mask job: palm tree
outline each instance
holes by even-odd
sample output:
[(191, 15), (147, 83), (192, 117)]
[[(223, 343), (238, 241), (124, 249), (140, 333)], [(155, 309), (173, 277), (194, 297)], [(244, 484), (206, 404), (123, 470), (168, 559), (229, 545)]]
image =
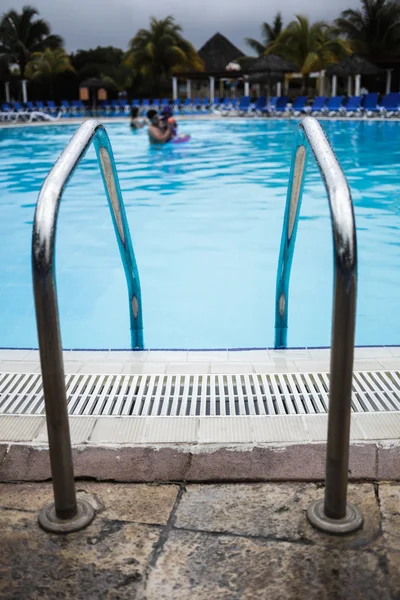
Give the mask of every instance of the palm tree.
[(353, 51), (373, 61), (377, 60), (392, 59), (400, 54), (400, 5), (390, 0), (361, 0), (361, 8), (356, 10), (350, 9), (343, 11), (335, 23), (339, 32), (343, 33), (348, 40)]
[(162, 84), (167, 82), (173, 72), (185, 69), (203, 70), (203, 64), (195, 49), (190, 42), (183, 38), (181, 34), (182, 29), (171, 15), (161, 20), (151, 17), (149, 29), (140, 29), (131, 41), (128, 60), (129, 67), (152, 80), (155, 94), (159, 95)]
[(245, 38), (246, 44), (252, 48), (256, 52), (258, 56), (262, 56), (269, 47), (270, 45), (274, 43), (280, 34), (282, 30), (283, 26), (283, 22), (282, 17), (280, 12), (278, 12), (275, 17), (272, 25), (266, 22), (262, 23), (261, 29), (262, 43), (252, 38)]
[(57, 75), (68, 71), (75, 72), (70, 62), (70, 58), (62, 48), (58, 48), (54, 50), (47, 48), (42, 52), (36, 52), (32, 54), (32, 59), (27, 65), (25, 69), (25, 75), (32, 80), (41, 79), (46, 79), (49, 81), (51, 98), (54, 98), (54, 83)]
[(0, 23), (0, 56), (5, 56), (10, 64), (14, 63), (18, 64), (21, 76), (24, 76), (25, 68), (31, 58), (33, 53), (42, 51), (46, 48), (57, 48), (61, 46), (63, 42), (61, 37), (50, 33), (50, 27), (46, 21), (37, 17), (38, 11), (34, 8), (30, 6), (23, 6), (21, 13), (12, 10), (2, 16)]
[(281, 33), (273, 44), (267, 49), (266, 54), (272, 53), (279, 55), (295, 64), (303, 75), (304, 79), (304, 86), (306, 89), (309, 74), (313, 71), (318, 71), (326, 67), (329, 63), (336, 62), (343, 58), (351, 52), (348, 43), (337, 36), (335, 30), (322, 21), (315, 22), (311, 24), (307, 18), (298, 14), (296, 20), (291, 22)]

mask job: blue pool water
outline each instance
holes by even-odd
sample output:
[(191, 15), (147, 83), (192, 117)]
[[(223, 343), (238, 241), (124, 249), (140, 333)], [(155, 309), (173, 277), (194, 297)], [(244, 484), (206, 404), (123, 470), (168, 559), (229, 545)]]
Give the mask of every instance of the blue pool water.
[[(150, 348), (195, 348), (260, 347), (273, 346), (275, 277), (295, 123), (288, 121), (220, 121), (182, 122), (179, 130), (193, 134), (190, 144), (150, 148), (145, 131), (131, 132), (124, 122), (107, 126), (114, 151), (141, 279), (144, 311), (145, 344)], [(356, 341), (359, 345), (400, 344), (400, 122), (333, 122), (322, 123), (349, 181), (355, 205), (359, 255), (359, 284)], [(63, 345), (67, 348), (128, 348), (130, 343), (127, 298), (124, 275), (93, 148), (84, 159), (67, 188), (60, 211), (57, 244), (57, 277)], [(0, 347), (37, 347), (30, 268), (31, 232), (35, 203), (44, 178), (75, 130), (73, 125), (0, 129)], [(330, 344), (333, 269), (330, 224), (327, 200), (317, 166), (309, 166), (292, 274), (288, 341), (290, 346), (317, 346)]]

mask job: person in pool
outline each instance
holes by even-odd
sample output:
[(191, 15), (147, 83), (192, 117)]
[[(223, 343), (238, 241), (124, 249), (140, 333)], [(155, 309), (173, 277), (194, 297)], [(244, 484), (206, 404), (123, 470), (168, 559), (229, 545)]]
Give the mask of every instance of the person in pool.
[(151, 143), (158, 144), (164, 144), (168, 142), (172, 139), (173, 135), (173, 128), (171, 123), (167, 123), (166, 129), (164, 126), (156, 110), (150, 109), (147, 113), (147, 117), (151, 123), (148, 128), (148, 132), (149, 138)]
[(131, 114), (130, 127), (133, 129), (139, 129), (143, 128), (146, 124), (146, 120), (144, 119), (140, 119), (139, 116), (139, 109), (136, 105), (131, 108)]

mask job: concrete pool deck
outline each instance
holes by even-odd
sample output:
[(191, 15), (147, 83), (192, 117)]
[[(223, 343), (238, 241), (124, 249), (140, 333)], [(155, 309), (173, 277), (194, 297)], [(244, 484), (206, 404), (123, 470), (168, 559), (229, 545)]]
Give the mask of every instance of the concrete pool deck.
[[(192, 412), (180, 416), (180, 412), (145, 412), (103, 410), (105, 405), (115, 406), (111, 393), (106, 397), (102, 391), (103, 404), (95, 410), (73, 412), (70, 422), (76, 476), (101, 480), (130, 481), (212, 481), (324, 480), (327, 413), (327, 391), (321, 388), (318, 393), (321, 403), (313, 414), (286, 414), (284, 408), (275, 414), (240, 411), (239, 416), (221, 413)], [(189, 383), (205, 377), (209, 386), (219, 382), (220, 389), (230, 387), (230, 377), (251, 389), (260, 381), (285, 384), (286, 376), (292, 381), (318, 382), (317, 374), (329, 372), (329, 349), (208, 351), (94, 351), (64, 351), (65, 371), (78, 389), (89, 379), (106, 377), (111, 390), (130, 385), (136, 398), (143, 386), (155, 385), (146, 402), (157, 402), (172, 381), (182, 398)], [(352, 416), (352, 423), (349, 476), (353, 480), (400, 479), (400, 418), (399, 399), (400, 346), (355, 349), (355, 401), (374, 402), (373, 390), (362, 391), (356, 381), (385, 381), (395, 387), (376, 391), (392, 403), (375, 410), (356, 409)], [(1, 409), (0, 420), (0, 481), (42, 481), (50, 478), (46, 428), (43, 405), (39, 412), (24, 411), (21, 404), (31, 392), (22, 392), (17, 398), (18, 406), (13, 412)], [(14, 390), (28, 382), (41, 386), (38, 350), (0, 350), (0, 398), (12, 397), (15, 392), (2, 392), (3, 381), (11, 381)]]
[(400, 485), (391, 483), (362, 483), (349, 486), (349, 500), (359, 507), (364, 517), (364, 527), (356, 533), (341, 537), (329, 536), (314, 530), (305, 517), (310, 502), (324, 495), (320, 485), (302, 483), (193, 485), (187, 484), (148, 485), (98, 483), (82, 481), (78, 483), (78, 494), (95, 506), (96, 518), (85, 530), (65, 536), (44, 533), (37, 525), (38, 511), (52, 499), (51, 484), (0, 484), (0, 527), (2, 543), (0, 558), (0, 597), (5, 600), (66, 598), (76, 600), (106, 599), (169, 600), (305, 600), (398, 600), (400, 591), (400, 520), (399, 515)]

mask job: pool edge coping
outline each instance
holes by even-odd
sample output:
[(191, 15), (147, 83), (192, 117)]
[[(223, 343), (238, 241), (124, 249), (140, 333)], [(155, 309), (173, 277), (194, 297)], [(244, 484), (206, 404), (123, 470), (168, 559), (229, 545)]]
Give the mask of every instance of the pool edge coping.
[[(259, 350), (146, 350), (141, 351), (119, 350), (67, 350), (63, 352), (65, 372), (69, 374), (95, 373), (100, 374), (179, 374), (183, 375), (202, 374), (289, 373), (303, 372), (330, 371), (330, 348), (301, 348), (282, 350), (269, 349)], [(400, 370), (400, 346), (368, 346), (355, 348), (354, 370)], [(41, 372), (39, 350), (19, 349), (0, 349), (0, 372), (37, 373)]]
[[(75, 477), (109, 481), (145, 482), (156, 481), (246, 481), (325, 480), (326, 442), (319, 439), (258, 442), (240, 441), (236, 438), (231, 441), (203, 443), (195, 442), (161, 442), (155, 437), (136, 443), (132, 440), (123, 444), (107, 441), (106, 437), (100, 442), (74, 442), (73, 454)], [(362, 480), (400, 480), (400, 441), (391, 439), (352, 439), (350, 446), (349, 479), (353, 481)], [(45, 442), (25, 441), (0, 441), (0, 482), (35, 481), (45, 481), (51, 479), (48, 448)], [(26, 417), (10, 416), (9, 419), (21, 419), (21, 428), (26, 427), (26, 421), (36, 420), (37, 432), (45, 427), (44, 417)], [(326, 415), (306, 415), (305, 420), (318, 417), (321, 434), (326, 432)], [(121, 420), (125, 417), (87, 417), (92, 432), (100, 419)], [(70, 417), (72, 433), (82, 430), (82, 417)], [(268, 422), (285, 417), (256, 417)], [(233, 420), (249, 421), (255, 417), (232, 417)], [(199, 422), (209, 417), (195, 417)], [(157, 421), (159, 417), (146, 417)], [(130, 419), (144, 419), (141, 417), (130, 417)], [(361, 419), (366, 415), (355, 415)], [(180, 417), (166, 417), (175, 420)], [(304, 419), (297, 415), (294, 419)], [(395, 413), (399, 420), (400, 413)], [(240, 427), (243, 433), (243, 422)]]

